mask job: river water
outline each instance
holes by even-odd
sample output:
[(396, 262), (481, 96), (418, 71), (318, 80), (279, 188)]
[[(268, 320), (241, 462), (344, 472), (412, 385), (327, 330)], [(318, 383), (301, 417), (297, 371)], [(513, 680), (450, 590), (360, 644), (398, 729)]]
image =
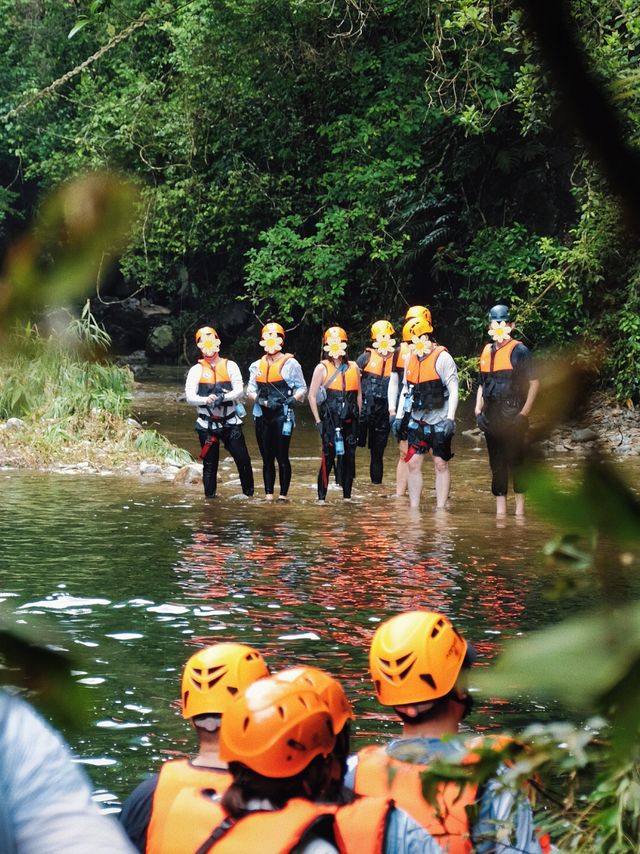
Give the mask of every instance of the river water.
[[(396, 723), (373, 699), (367, 672), (367, 646), (378, 621), (398, 611), (424, 606), (444, 611), (479, 649), (479, 667), (490, 663), (505, 640), (555, 621), (588, 602), (587, 593), (568, 601), (548, 600), (549, 572), (542, 564), (541, 548), (555, 531), (537, 518), (496, 520), (488, 483), (486, 452), (464, 437), (456, 437), (452, 474), (452, 510), (435, 516), (431, 466), (426, 460), (423, 513), (410, 515), (406, 499), (394, 499), (395, 442), (388, 449), (383, 486), (369, 484), (367, 452), (359, 449), (353, 505), (343, 504), (339, 490), (330, 489), (326, 507), (315, 504), (315, 481), (319, 460), (319, 442), (306, 408), (292, 438), (293, 481), (289, 503), (267, 504), (262, 498), (260, 463), (249, 416), (246, 431), (256, 477), (256, 499), (242, 499), (232, 461), (222, 461), (218, 499), (205, 503), (200, 488), (176, 487), (162, 480), (0, 471), (3, 498), (0, 508), (0, 599), (25, 625), (44, 614), (59, 633), (59, 642), (76, 658), (75, 673), (90, 706), (90, 724), (86, 731), (65, 733), (93, 779), (97, 798), (112, 808), (165, 756), (192, 749), (189, 727), (179, 716), (177, 704), (181, 666), (196, 646), (222, 640), (238, 640), (258, 646), (274, 669), (305, 661), (324, 667), (342, 679), (357, 711), (356, 746), (399, 730)], [(197, 452), (192, 410), (175, 399), (185, 377), (181, 369), (146, 382), (135, 399), (138, 414), (193, 454)], [(558, 712), (525, 697), (513, 704), (491, 697), (478, 702), (469, 723), (475, 728), (517, 727)], [(565, 456), (549, 463), (567, 476), (576, 462)], [(638, 461), (623, 464), (636, 483), (640, 481)]]

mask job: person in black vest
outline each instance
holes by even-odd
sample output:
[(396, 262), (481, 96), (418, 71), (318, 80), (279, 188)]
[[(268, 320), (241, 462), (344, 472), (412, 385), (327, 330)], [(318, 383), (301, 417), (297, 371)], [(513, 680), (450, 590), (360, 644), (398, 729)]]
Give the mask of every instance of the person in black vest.
[(395, 354), (394, 328), (388, 320), (377, 320), (371, 327), (372, 344), (356, 359), (361, 372), (361, 381), (363, 402), (358, 434), (358, 446), (364, 447), (368, 444), (370, 452), (370, 477), (373, 484), (381, 484), (383, 479), (383, 458), (390, 430), (387, 398), (389, 382)]
[(530, 413), (539, 389), (539, 381), (535, 375), (530, 351), (525, 345), (511, 337), (514, 326), (509, 307), (498, 303), (488, 311), (489, 333), (494, 342), (485, 346), (480, 358), (479, 383), (476, 400), (475, 413), (478, 426), (485, 435), (492, 474), (492, 492), (496, 499), (496, 512), (498, 516), (506, 515), (506, 499), (510, 474), (512, 477), (516, 506), (515, 513), (519, 516), (524, 515), (524, 487), (522, 472)]

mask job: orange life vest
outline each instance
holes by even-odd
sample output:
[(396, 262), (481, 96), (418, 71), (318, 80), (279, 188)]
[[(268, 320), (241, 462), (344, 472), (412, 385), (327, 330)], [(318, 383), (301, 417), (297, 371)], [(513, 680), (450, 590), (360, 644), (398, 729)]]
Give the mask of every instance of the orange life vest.
[(339, 369), (329, 360), (323, 360), (322, 364), (326, 371), (326, 378), (323, 384), (326, 395), (326, 401), (324, 405), (329, 409), (333, 421), (336, 427), (342, 421), (353, 419), (358, 413), (357, 400), (360, 383), (360, 372), (356, 363), (352, 361), (340, 364)]
[(426, 357), (420, 358), (413, 351), (406, 365), (404, 378), (409, 390), (413, 397), (413, 409), (436, 410), (442, 408), (449, 395), (446, 387), (436, 369), (436, 362), (440, 354), (448, 351), (442, 346), (436, 346)]
[(370, 401), (377, 398), (386, 400), (389, 380), (395, 355), (395, 351), (383, 356), (373, 348), (367, 348), (365, 352), (370, 353), (369, 358), (362, 371), (362, 388), (363, 396), (366, 400)]
[(404, 373), (404, 360), (411, 352), (408, 342), (401, 342), (401, 343), (394, 353), (394, 361), (391, 369), (400, 375), (400, 381), (402, 381)]
[[(153, 798), (151, 815), (147, 832), (146, 854), (162, 851), (165, 834), (172, 831), (167, 825), (175, 800), (183, 791), (200, 792), (205, 789), (222, 795), (233, 780), (227, 771), (193, 765), (190, 761), (184, 759), (166, 761), (161, 767)], [(182, 826), (177, 830), (182, 833)]]
[(394, 807), (393, 800), (382, 797), (360, 797), (351, 803), (337, 808), (335, 814), (335, 824), (336, 837), (340, 847), (351, 854), (383, 854), (385, 847), (385, 834), (389, 813)]
[(165, 835), (149, 854), (196, 854), (200, 849), (217, 854), (241, 854), (258, 851), (262, 854), (289, 854), (315, 824), (326, 821), (333, 827), (335, 806), (318, 804), (302, 799), (291, 799), (282, 810), (251, 812), (236, 821), (215, 841), (206, 846), (212, 832), (222, 824), (228, 816), (220, 804), (194, 789), (186, 789), (180, 793), (174, 802), (167, 822)]
[(512, 339), (500, 347), (493, 344), (488, 344), (484, 347), (480, 359), (480, 381), (482, 385), (483, 400), (491, 402), (514, 401), (514, 405), (521, 404), (527, 395), (521, 400), (523, 392), (515, 387), (512, 359), (513, 351), (521, 342)]
[[(205, 397), (212, 395), (218, 395), (233, 389), (228, 370), (228, 360), (221, 358), (212, 366), (206, 359), (199, 360), (198, 364), (201, 366), (201, 373), (198, 385), (198, 395)], [(210, 430), (217, 426), (212, 422), (217, 421), (219, 426), (235, 414), (235, 403), (231, 401), (224, 401), (220, 407), (222, 413), (219, 418), (212, 419), (210, 410), (206, 405), (199, 406), (197, 410), (199, 418), (207, 420)]]
[(293, 358), (293, 354), (280, 354), (281, 358), (276, 361), (269, 361), (266, 355), (260, 359), (255, 377), (258, 388), (258, 401), (266, 400), (268, 409), (278, 409), (292, 397), (292, 390), (288, 383), (283, 379), (281, 371), (284, 365), (289, 359)]
[(437, 807), (426, 801), (423, 795), (420, 774), (428, 766), (398, 761), (390, 757), (383, 746), (369, 746), (359, 752), (355, 776), (354, 789), (358, 794), (376, 797), (392, 797), (399, 807), (410, 815), (429, 832), (443, 849), (450, 854), (467, 854), (473, 850), (466, 808), (476, 802), (477, 784), (465, 786), (460, 791), (460, 786), (453, 782), (439, 785), (436, 797)]

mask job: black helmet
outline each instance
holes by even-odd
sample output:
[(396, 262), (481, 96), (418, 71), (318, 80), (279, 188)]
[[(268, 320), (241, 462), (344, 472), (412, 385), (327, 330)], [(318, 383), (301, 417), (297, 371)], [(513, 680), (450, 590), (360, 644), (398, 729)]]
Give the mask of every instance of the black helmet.
[(489, 321), (500, 321), (511, 322), (511, 315), (510, 308), (503, 304), (496, 304), (488, 311), (488, 317)]

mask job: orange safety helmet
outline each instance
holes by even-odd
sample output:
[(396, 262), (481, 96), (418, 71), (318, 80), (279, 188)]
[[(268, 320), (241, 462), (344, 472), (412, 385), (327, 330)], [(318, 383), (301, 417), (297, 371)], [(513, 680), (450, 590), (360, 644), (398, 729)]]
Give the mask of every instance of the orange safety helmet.
[(326, 330), (323, 336), (323, 343), (326, 344), (330, 338), (338, 338), (345, 343), (348, 342), (348, 337), (346, 331), (341, 327), (337, 326), (333, 326)]
[(184, 719), (203, 714), (222, 714), (233, 697), (257, 680), (269, 675), (269, 670), (261, 654), (254, 649), (243, 644), (229, 642), (216, 644), (199, 650), (190, 657), (186, 664), (183, 672), (181, 693), (182, 715)]
[(414, 337), (419, 337), (420, 335), (432, 333), (433, 329), (432, 325), (424, 317), (418, 317), (409, 320), (404, 324), (402, 332), (402, 338), (403, 342), (411, 342)]
[(236, 761), (242, 763), (257, 773), (269, 778), (287, 778), (302, 772), (317, 755), (329, 756), (336, 744), (330, 714), (326, 704), (314, 690), (297, 682), (287, 682), (271, 677), (254, 683), (227, 706), (221, 721), (219, 755), (227, 763)]
[(370, 650), (370, 670), (378, 700), (383, 705), (394, 706), (428, 702), (436, 700), (448, 694), (454, 686), (464, 663), (467, 650), (467, 643), (454, 628), (446, 616), (433, 611), (411, 611), (391, 618), (379, 626), (374, 635)]
[(336, 735), (340, 733), (348, 720), (355, 718), (352, 706), (347, 697), (340, 683), (333, 676), (318, 668), (311, 666), (298, 666), (281, 671), (273, 676), (279, 681), (284, 681), (314, 690), (326, 704), (332, 719), (333, 730)]
[(385, 335), (392, 336), (395, 332), (394, 328), (390, 322), (386, 320), (378, 320), (371, 325), (371, 339), (373, 340), (380, 335)]
[(430, 323), (432, 323), (432, 316), (430, 311), (426, 306), (417, 305), (409, 308), (405, 315), (405, 321), (415, 318), (421, 317), (426, 319)]
[(218, 335), (215, 329), (209, 326), (205, 326), (198, 329), (195, 334), (195, 340), (197, 344), (200, 342), (201, 338), (205, 337), (212, 336), (220, 340)]
[(261, 333), (261, 338), (264, 338), (268, 334), (272, 334), (281, 336), (284, 340), (285, 335), (285, 331), (283, 327), (278, 323), (274, 322), (269, 322), (263, 326)]

